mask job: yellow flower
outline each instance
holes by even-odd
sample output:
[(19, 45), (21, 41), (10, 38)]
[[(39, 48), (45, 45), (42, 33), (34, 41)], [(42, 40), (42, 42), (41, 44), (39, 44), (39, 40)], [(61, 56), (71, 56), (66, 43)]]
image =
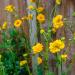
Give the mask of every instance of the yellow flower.
[(45, 16), (42, 14), (38, 14), (37, 19), (39, 22), (40, 23), (44, 23), (45, 21)]
[(56, 29), (54, 28), (52, 28), (53, 33), (57, 32), (56, 31)]
[(27, 20), (32, 20), (33, 16), (34, 15), (30, 14), (27, 16)]
[(35, 9), (34, 6), (31, 5), (27, 7), (29, 8), (27, 9), (31, 10)]
[(42, 62), (42, 58), (38, 57), (37, 60), (38, 60), (38, 64), (41, 64)]
[(12, 5), (9, 5), (5, 7), (5, 10), (9, 12), (13, 12), (15, 9), (16, 8)]
[(2, 28), (4, 31), (7, 27), (7, 22), (4, 22), (2, 26)]
[(56, 4), (59, 5), (61, 4), (61, 0), (56, 0)]
[(37, 12), (41, 12), (45, 9), (43, 7), (39, 7), (35, 10), (37, 10)]
[(27, 64), (27, 60), (23, 60), (21, 61), (20, 62), (20, 66), (22, 66), (26, 64)]
[(43, 29), (42, 29), (40, 30), (40, 34), (42, 34), (46, 31)]
[(53, 20), (53, 26), (55, 29), (59, 29), (60, 28), (64, 25), (62, 19), (63, 19), (62, 15), (58, 15), (54, 17)]
[(51, 42), (49, 48), (51, 53), (56, 53), (61, 51), (65, 46), (64, 42), (60, 40), (56, 40), (53, 42)]
[(37, 0), (30, 0), (30, 2), (35, 2)]
[(68, 57), (67, 54), (63, 54), (62, 53), (61, 58), (64, 60)]
[(33, 53), (35, 54), (41, 52), (43, 49), (43, 45), (41, 43), (37, 43), (36, 45), (32, 47)]
[(16, 27), (20, 27), (22, 23), (23, 22), (19, 19), (17, 19), (16, 21), (15, 19), (14, 26)]

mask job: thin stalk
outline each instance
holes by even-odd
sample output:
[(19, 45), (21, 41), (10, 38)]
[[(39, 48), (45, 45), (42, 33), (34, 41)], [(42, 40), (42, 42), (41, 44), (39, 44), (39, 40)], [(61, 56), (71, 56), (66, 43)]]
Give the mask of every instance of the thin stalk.
[(49, 73), (49, 63), (48, 65), (49, 54), (48, 43), (49, 43), (47, 39), (46, 34), (43, 34), (43, 35), (45, 39), (45, 46), (46, 44), (45, 48), (46, 46), (44, 55), (45, 57), (44, 56), (45, 60), (45, 64), (44, 62), (45, 68), (45, 75), (47, 74), (48, 71)]
[(32, 75), (29, 68), (28, 63), (27, 64), (27, 68), (29, 75)]
[[(56, 5), (55, 5), (52, 10), (49, 17), (48, 18), (48, 29), (51, 27), (50, 24), (52, 25), (51, 19), (54, 11), (56, 7)], [(56, 12), (55, 11), (55, 13), (56, 13)], [(49, 13), (48, 14), (49, 16)]]
[[(61, 62), (62, 60), (59, 58), (60, 56), (59, 56), (59, 53), (57, 53), (56, 57), (58, 61), (56, 63), (58, 63), (57, 65), (57, 68), (58, 68), (58, 75), (62, 75), (62, 62)], [(59, 63), (58, 62), (59, 62)]]

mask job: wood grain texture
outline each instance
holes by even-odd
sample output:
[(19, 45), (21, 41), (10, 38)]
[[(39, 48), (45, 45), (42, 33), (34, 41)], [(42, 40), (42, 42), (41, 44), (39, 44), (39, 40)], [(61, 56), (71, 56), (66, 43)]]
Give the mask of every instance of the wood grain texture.
[[(17, 11), (20, 15), (21, 18), (23, 15), (27, 15), (27, 9), (26, 11), (27, 4), (25, 0), (0, 0), (0, 25), (2, 25), (2, 23), (6, 20), (10, 21), (11, 23), (12, 21), (12, 16), (11, 15), (4, 12), (4, 7), (9, 4), (12, 4), (16, 7)], [(75, 10), (75, 0), (62, 0), (62, 3), (59, 8), (59, 14), (61, 14), (65, 17), (66, 17), (70, 20), (75, 20), (75, 17), (72, 17), (72, 14)], [(63, 26), (63, 28), (64, 29), (59, 29), (56, 36), (58, 38), (60, 38), (60, 36), (63, 36), (65, 35), (67, 39), (72, 38), (72, 34), (70, 30), (68, 29), (65, 30)], [(49, 2), (49, 6), (45, 7), (46, 6), (43, 1), (43, 0), (41, 2), (43, 7), (44, 6), (46, 9), (47, 11), (49, 8), (50, 12), (53, 7), (55, 3), (55, 0), (48, 0)], [(24, 30), (27, 36), (29, 36), (29, 27), (27, 22), (25, 22), (23, 26), (24, 26)], [(70, 60), (75, 51), (75, 45), (71, 45), (69, 56), (70, 58)], [(75, 68), (75, 64), (74, 63), (73, 65), (73, 69), (71, 75), (75, 75), (75, 70), (74, 72)], [(47, 28), (48, 24), (47, 26), (47, 21), (43, 26), (43, 28)], [(65, 34), (63, 35), (61, 34), (63, 34), (63, 30), (64, 30)], [(67, 42), (65, 43), (68, 43), (68, 39)], [(75, 24), (74, 27), (75, 29)], [(73, 62), (75, 63), (75, 61)]]

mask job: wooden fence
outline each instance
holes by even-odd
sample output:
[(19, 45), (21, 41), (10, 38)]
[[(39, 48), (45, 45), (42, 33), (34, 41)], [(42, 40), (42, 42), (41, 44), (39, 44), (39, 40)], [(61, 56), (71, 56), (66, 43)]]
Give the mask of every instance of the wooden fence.
[[(14, 18), (10, 15), (12, 14), (5, 13), (4, 8), (6, 5), (11, 4), (12, 4), (16, 7), (17, 11), (20, 15), (20, 17), (21, 17), (27, 14), (28, 13), (26, 9), (27, 5), (27, 0), (0, 0), (0, 25), (2, 25), (2, 23), (6, 20), (10, 21), (11, 22), (12, 22), (12, 18)], [(57, 10), (59, 10), (56, 12), (60, 12), (58, 13), (63, 15), (63, 16), (68, 18), (69, 20), (74, 21), (75, 17), (72, 16), (72, 14), (75, 10), (75, 0), (62, 0), (62, 2), (60, 6), (59, 6)], [(67, 38), (68, 39), (72, 37), (72, 34), (70, 30), (68, 29), (65, 30), (64, 27), (62, 30), (58, 30), (56, 37), (59, 38), (61, 35), (62, 37), (63, 29), (65, 31), (65, 35)], [(52, 9), (55, 4), (55, 0), (48, 0), (49, 2), (49, 4), (47, 8), (45, 6), (44, 1), (45, 0), (39, 0), (41, 5), (45, 7), (46, 9), (47, 11), (49, 8), (49, 11)], [(25, 32), (27, 35), (28, 37), (29, 35), (29, 28), (27, 24), (27, 22), (24, 23), (24, 28)], [(70, 49), (70, 55), (69, 53), (70, 57), (69, 55), (70, 59), (71, 57), (75, 51), (75, 45), (72, 45)], [(69, 75), (75, 75), (75, 70), (74, 72), (75, 68), (75, 64), (74, 63), (71, 74)], [(45, 24), (42, 26), (45, 28), (48, 26)], [(75, 29), (74, 31), (75, 28), (73, 30), (75, 33)], [(74, 27), (75, 27), (75, 26), (72, 26)]]

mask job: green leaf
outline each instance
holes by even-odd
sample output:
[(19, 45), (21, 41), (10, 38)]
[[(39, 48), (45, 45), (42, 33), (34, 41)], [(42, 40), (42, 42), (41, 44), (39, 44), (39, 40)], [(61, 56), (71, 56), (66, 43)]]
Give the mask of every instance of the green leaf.
[(56, 75), (52, 72), (49, 71), (45, 74), (48, 75)]
[(3, 67), (3, 62), (0, 61), (0, 75), (7, 75), (5, 69), (4, 65)]
[(60, 75), (67, 75), (67, 72), (62, 72), (62, 74)]
[(9, 33), (11, 37), (17, 36), (18, 35), (18, 31), (14, 28), (10, 29), (9, 28)]

